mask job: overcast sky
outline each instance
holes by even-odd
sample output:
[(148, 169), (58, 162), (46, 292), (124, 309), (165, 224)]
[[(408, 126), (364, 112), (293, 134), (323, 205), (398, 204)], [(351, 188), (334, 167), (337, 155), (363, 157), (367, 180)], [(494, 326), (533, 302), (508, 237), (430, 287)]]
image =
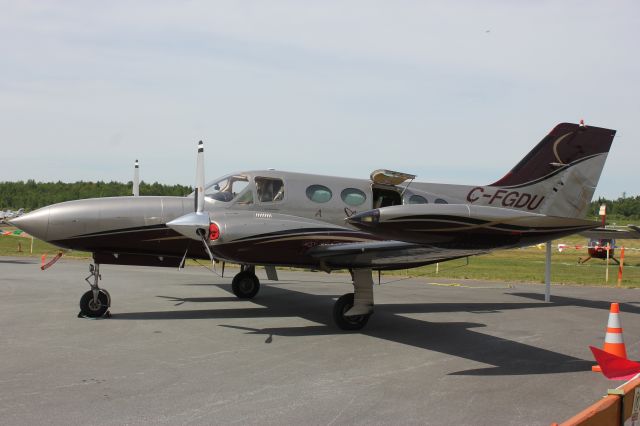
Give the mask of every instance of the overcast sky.
[(640, 117), (640, 4), (636, 1), (276, 1), (0, 1), (0, 180), (131, 180), (133, 160), (140, 159), (142, 180), (193, 185), (197, 140), (205, 140), (207, 181), (231, 171), (266, 168), (366, 178), (373, 169), (384, 168), (417, 174), (420, 181), (485, 184), (498, 180), (557, 123), (585, 119), (585, 123), (618, 130), (596, 194), (612, 198), (640, 193), (639, 163)]

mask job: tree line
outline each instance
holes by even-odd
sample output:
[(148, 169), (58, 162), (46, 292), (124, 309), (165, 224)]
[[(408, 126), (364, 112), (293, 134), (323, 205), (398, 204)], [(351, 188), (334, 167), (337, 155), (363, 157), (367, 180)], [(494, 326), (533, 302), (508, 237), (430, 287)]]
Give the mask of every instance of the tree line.
[[(132, 195), (132, 182), (125, 183), (112, 181), (108, 182), (87, 182), (81, 181), (72, 183), (56, 182), (35, 182), (35, 180), (12, 182), (0, 182), (0, 210), (23, 208), (28, 211), (59, 202), (88, 198), (95, 198)], [(591, 218), (598, 218), (600, 206), (606, 203), (608, 217), (612, 220), (640, 220), (640, 196), (631, 197), (624, 195), (615, 200), (610, 200), (601, 197), (591, 203), (588, 215)], [(143, 181), (140, 185), (140, 195), (175, 196), (184, 196), (194, 191), (190, 186), (161, 184), (157, 182), (147, 183)]]
[[(82, 181), (70, 183), (59, 182), (36, 182), (32, 180), (12, 182), (0, 182), (0, 210), (24, 208), (27, 212), (51, 204), (67, 201), (81, 199), (132, 195), (132, 182), (125, 183), (112, 181), (108, 182), (86, 182)], [(185, 196), (193, 191), (190, 186), (161, 184), (157, 182), (149, 183), (142, 181), (139, 187), (139, 195), (178, 196)]]
[(640, 220), (640, 196), (629, 197), (624, 194), (616, 200), (611, 200), (601, 197), (597, 200), (592, 202), (589, 214), (590, 217), (594, 218), (599, 216), (599, 210), (601, 205), (604, 204), (607, 206), (606, 211), (608, 222), (615, 220)]

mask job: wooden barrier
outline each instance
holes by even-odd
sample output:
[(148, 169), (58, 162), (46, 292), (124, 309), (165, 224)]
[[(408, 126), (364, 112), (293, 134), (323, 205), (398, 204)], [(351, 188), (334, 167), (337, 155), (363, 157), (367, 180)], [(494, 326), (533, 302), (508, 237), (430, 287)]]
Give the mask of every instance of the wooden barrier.
[(637, 378), (622, 385), (614, 390), (610, 390), (608, 395), (605, 396), (599, 401), (562, 423), (552, 423), (552, 426), (616, 426), (623, 425), (625, 421), (631, 417), (635, 393), (635, 389), (640, 387), (640, 378)]

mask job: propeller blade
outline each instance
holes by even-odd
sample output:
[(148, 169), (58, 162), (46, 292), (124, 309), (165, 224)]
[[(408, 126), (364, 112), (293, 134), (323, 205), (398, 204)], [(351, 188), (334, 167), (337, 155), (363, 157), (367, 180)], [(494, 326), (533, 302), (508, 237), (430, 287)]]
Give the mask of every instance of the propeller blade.
[(134, 175), (132, 193), (133, 196), (139, 196), (139, 163), (137, 159), (135, 160), (134, 169)]
[[(198, 150), (196, 168), (195, 211), (184, 215), (166, 223), (167, 227), (188, 238), (202, 242), (205, 250), (212, 262), (214, 261), (214, 257), (209, 247), (208, 241), (211, 226), (218, 232), (217, 225), (212, 225), (209, 213), (204, 211), (204, 154), (203, 143), (201, 140), (198, 145)], [(185, 251), (185, 259), (187, 253)]]
[(204, 170), (204, 152), (203, 143), (201, 140), (198, 145), (198, 149), (196, 169), (196, 175), (195, 210), (198, 214), (204, 211), (204, 187), (205, 183)]

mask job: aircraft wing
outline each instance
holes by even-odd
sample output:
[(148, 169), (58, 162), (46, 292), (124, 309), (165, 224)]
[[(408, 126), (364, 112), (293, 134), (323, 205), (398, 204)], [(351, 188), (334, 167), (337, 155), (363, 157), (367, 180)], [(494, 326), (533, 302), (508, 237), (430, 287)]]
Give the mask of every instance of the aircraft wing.
[(321, 264), (326, 265), (329, 269), (344, 268), (401, 269), (420, 266), (480, 254), (487, 252), (486, 250), (470, 249), (454, 249), (396, 241), (375, 241), (369, 242), (337, 244), (318, 246), (307, 252), (310, 256), (319, 260)]

